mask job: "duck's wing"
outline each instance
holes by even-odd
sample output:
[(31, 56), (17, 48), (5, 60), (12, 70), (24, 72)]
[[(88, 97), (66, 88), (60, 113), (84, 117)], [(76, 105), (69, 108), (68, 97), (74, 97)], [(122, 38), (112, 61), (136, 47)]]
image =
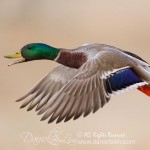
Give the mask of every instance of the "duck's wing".
[(36, 106), (37, 106), (36, 109), (37, 110), (41, 109), (54, 94), (55, 93), (58, 91), (76, 75), (78, 71), (78, 69), (71, 68), (61, 65), (59, 65), (51, 71), (36, 84), (27, 94), (17, 100), (18, 101), (23, 101), (25, 102), (21, 105), (21, 109), (29, 104), (30, 104), (27, 110), (31, 110)]
[[(41, 120), (44, 120), (50, 117), (49, 123), (54, 121), (57, 117), (57, 123), (63, 120), (67, 121), (74, 117), (74, 119), (79, 118), (83, 113), (85, 117), (92, 111), (94, 112), (108, 102), (112, 93), (125, 89), (131, 85), (135, 85), (139, 86), (142, 83), (148, 80), (150, 81), (150, 76), (147, 72), (144, 67), (148, 67), (148, 64), (143, 65), (144, 63), (140, 61), (133, 59), (124, 53), (115, 51), (101, 51), (94, 57), (82, 66), (79, 70), (79, 74), (77, 75), (61, 89), (56, 93), (52, 97), (42, 109), (37, 113), (40, 114), (45, 113)], [(113, 71), (116, 70), (118, 71)]]

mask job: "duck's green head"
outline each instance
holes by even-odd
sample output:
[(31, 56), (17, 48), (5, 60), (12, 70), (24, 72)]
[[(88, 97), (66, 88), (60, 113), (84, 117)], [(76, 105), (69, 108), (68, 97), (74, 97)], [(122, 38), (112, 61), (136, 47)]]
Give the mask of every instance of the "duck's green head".
[(9, 66), (19, 63), (35, 60), (45, 59), (54, 60), (57, 56), (60, 50), (56, 48), (50, 46), (42, 43), (30, 43), (32, 44), (28, 44), (23, 47), (20, 51), (14, 54), (5, 56), (3, 57), (12, 59), (15, 58), (20, 58), (22, 59), (18, 60), (11, 64), (9, 64)]

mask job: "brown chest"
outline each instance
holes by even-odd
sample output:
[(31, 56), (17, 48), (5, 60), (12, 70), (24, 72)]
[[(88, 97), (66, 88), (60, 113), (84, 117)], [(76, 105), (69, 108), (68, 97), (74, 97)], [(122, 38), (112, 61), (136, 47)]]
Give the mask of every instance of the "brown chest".
[(57, 59), (56, 58), (56, 62), (57, 62), (66, 66), (73, 68), (78, 68), (84, 64), (87, 60), (88, 58), (87, 54), (86, 54), (82, 52), (75, 52), (61, 51)]

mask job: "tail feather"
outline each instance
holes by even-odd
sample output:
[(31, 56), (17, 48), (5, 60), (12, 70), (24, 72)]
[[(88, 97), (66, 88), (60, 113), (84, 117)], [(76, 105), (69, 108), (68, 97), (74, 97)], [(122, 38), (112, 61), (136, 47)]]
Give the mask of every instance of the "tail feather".
[(150, 96), (150, 86), (148, 85), (143, 85), (143, 86), (136, 88), (148, 96)]

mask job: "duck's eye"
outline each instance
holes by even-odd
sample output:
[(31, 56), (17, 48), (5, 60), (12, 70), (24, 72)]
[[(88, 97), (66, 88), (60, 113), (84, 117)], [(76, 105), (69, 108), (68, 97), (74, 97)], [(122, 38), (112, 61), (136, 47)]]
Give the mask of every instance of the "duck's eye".
[(28, 45), (28, 49), (31, 49), (33, 47), (29, 46)]

